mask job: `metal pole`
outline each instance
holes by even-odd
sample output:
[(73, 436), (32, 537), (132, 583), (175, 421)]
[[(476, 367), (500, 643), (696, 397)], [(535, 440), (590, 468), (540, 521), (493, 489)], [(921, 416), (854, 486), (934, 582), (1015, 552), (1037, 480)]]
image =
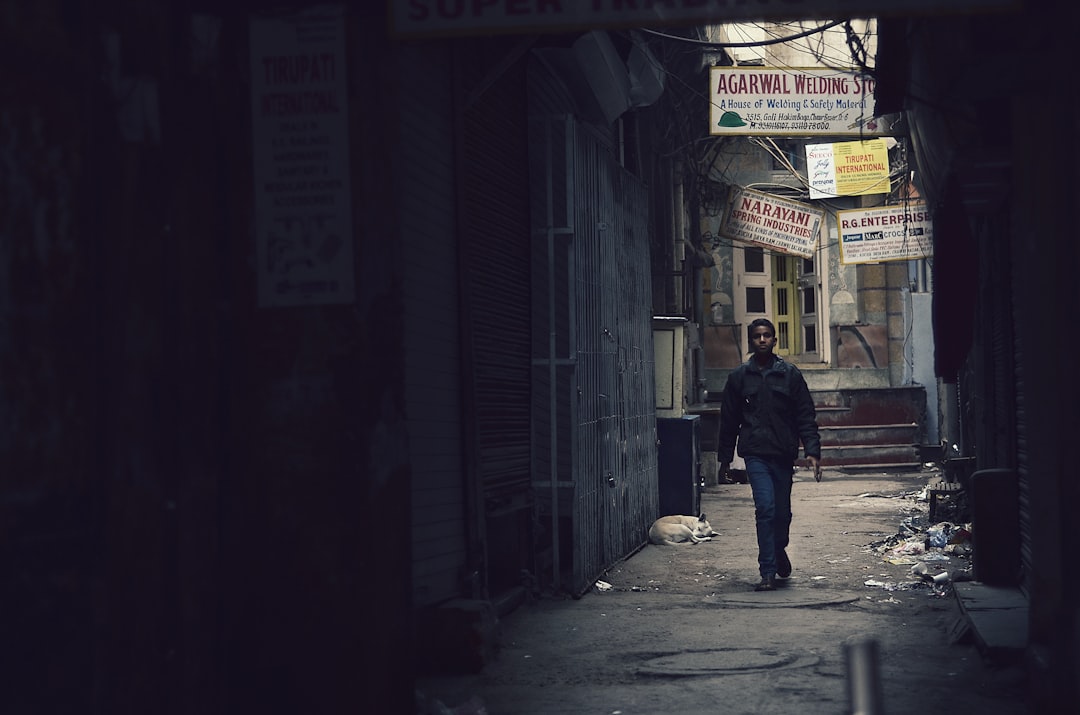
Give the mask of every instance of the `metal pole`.
[(848, 711), (849, 715), (884, 715), (878, 663), (878, 642), (874, 639), (866, 638), (844, 644), (844, 649), (847, 671)]

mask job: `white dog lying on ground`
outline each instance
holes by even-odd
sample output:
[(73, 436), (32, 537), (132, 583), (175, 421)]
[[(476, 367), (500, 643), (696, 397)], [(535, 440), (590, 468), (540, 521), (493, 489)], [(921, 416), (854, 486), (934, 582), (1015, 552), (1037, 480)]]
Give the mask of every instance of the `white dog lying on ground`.
[(685, 543), (699, 543), (710, 540), (712, 536), (720, 536), (712, 528), (705, 514), (699, 516), (673, 515), (661, 517), (654, 522), (649, 531), (649, 539), (652, 544), (659, 545), (673, 545)]

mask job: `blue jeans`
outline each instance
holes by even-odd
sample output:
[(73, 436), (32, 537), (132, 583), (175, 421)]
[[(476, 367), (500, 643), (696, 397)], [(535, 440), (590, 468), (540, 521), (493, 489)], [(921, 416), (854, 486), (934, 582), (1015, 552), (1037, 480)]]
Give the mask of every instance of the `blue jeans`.
[(762, 578), (776, 576), (776, 553), (786, 548), (789, 542), (789, 529), (792, 518), (791, 507), (791, 496), (794, 468), (793, 462), (785, 460), (778, 461), (745, 456), (746, 474), (752, 490), (755, 507), (759, 570)]

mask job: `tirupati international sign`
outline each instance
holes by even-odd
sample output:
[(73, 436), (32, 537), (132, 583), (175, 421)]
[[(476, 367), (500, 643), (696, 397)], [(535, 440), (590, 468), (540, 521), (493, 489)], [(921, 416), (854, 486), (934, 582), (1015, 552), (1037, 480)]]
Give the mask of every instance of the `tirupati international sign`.
[(813, 136), (880, 135), (889, 131), (888, 122), (874, 116), (874, 80), (867, 75), (851, 70), (819, 68), (711, 67), (710, 72), (710, 107), (709, 126), (711, 135)]
[(842, 264), (874, 263), (884, 261), (917, 259), (933, 255), (933, 232), (930, 214), (924, 202), (901, 205), (838, 211), (837, 218)]
[(734, 189), (719, 228), (719, 234), (731, 239), (756, 244), (773, 250), (812, 259), (826, 212), (812, 206), (750, 189)]
[(888, 148), (883, 138), (865, 141), (807, 145), (805, 148), (810, 199), (832, 198), (838, 196), (858, 196), (890, 193)]
[(258, 298), (261, 307), (351, 303), (355, 296), (353, 228), (348, 141), (349, 137), (345, 11), (341, 6), (325, 6), (250, 20), (250, 55), (254, 196)]
[[(799, 20), (816, 18), (910, 16), (940, 14), (944, 7), (940, 0), (736, 0), (388, 0), (393, 32), (398, 36), (475, 35), (502, 33), (528, 33), (577, 31), (601, 28), (652, 27), (728, 23), (752, 20)], [(948, 0), (947, 12), (969, 14), (1017, 7), (1021, 0)]]

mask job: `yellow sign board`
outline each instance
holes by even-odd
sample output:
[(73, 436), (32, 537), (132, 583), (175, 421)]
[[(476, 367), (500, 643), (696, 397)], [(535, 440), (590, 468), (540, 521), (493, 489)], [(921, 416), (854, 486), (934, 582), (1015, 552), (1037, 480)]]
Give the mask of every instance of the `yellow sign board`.
[(806, 152), (810, 199), (825, 199), (840, 196), (857, 196), (889, 193), (890, 188), (888, 149), (884, 138), (852, 142), (806, 145)]

